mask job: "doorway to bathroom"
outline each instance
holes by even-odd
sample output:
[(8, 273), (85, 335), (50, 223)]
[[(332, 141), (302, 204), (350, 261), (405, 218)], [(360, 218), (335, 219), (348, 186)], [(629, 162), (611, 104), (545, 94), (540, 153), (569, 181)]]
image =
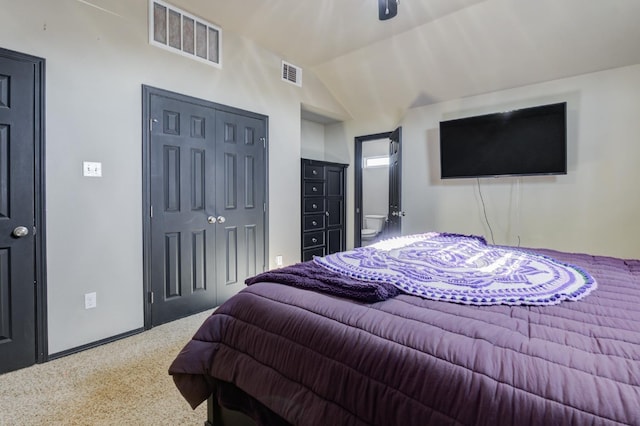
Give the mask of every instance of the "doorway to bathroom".
[(401, 221), (404, 214), (401, 207), (401, 127), (392, 131), (355, 137), (355, 161), (354, 246), (359, 247), (401, 234)]

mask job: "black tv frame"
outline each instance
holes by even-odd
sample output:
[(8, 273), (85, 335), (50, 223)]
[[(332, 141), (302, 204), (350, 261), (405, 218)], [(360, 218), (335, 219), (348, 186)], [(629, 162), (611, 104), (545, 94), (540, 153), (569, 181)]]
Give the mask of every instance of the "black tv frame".
[[(440, 122), (440, 175), (442, 179), (518, 176), (567, 175), (567, 102), (551, 104), (449, 120)], [(453, 164), (455, 159), (459, 160), (457, 164)], [(528, 126), (522, 127), (523, 122)], [(459, 150), (465, 148), (464, 153)]]

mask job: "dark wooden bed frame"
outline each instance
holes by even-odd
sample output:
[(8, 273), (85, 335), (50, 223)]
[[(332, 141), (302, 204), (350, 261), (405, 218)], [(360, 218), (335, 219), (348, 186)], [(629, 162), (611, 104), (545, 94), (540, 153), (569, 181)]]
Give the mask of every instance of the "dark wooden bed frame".
[(255, 426), (256, 422), (250, 417), (239, 411), (232, 410), (224, 407), (219, 404), (216, 398), (212, 395), (207, 400), (207, 419), (204, 423), (204, 426)]
[(206, 426), (254, 426), (258, 424), (262, 424), (272, 426), (284, 426), (290, 424), (256, 399), (230, 383), (217, 380), (214, 380), (216, 390), (207, 398), (207, 419), (204, 424)]

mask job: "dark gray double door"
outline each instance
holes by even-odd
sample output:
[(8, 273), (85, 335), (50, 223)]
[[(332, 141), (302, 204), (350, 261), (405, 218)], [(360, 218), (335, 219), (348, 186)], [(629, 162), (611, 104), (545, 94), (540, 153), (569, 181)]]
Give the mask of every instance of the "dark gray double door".
[(215, 307), (243, 288), (245, 278), (263, 271), (265, 266), (266, 168), (266, 117), (153, 88), (144, 87), (149, 127), (148, 147), (149, 157), (149, 242), (148, 247), (150, 320), (146, 325), (153, 326)]

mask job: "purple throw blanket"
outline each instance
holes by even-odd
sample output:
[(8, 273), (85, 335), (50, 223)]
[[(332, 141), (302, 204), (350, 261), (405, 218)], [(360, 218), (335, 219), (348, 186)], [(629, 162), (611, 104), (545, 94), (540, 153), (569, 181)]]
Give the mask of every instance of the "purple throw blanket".
[(245, 280), (246, 285), (250, 285), (260, 282), (273, 282), (310, 290), (314, 290), (339, 297), (343, 297), (368, 303), (382, 301), (394, 297), (403, 292), (392, 284), (384, 282), (366, 282), (353, 279), (336, 272), (328, 270), (312, 261), (309, 261), (265, 272)]

